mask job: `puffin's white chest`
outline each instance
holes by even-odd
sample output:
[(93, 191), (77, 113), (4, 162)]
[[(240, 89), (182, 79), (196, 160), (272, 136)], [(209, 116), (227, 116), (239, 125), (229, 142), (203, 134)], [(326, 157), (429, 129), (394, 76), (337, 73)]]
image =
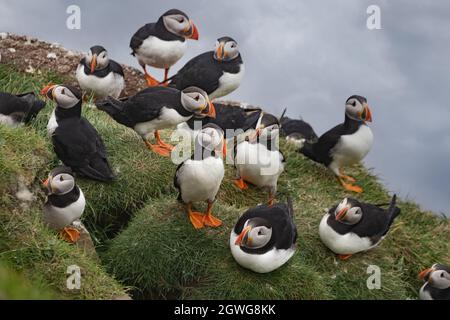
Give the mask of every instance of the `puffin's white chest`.
[(212, 99), (214, 99), (219, 98), (227, 95), (235, 90), (239, 87), (243, 77), (244, 77), (245, 69), (244, 64), (241, 64), (239, 72), (235, 74), (226, 72), (220, 77), (219, 82), (219, 87), (213, 92), (208, 96)]
[(85, 208), (85, 198), (83, 193), (80, 189), (80, 195), (78, 199), (74, 202), (66, 207), (62, 208), (57, 207), (53, 206), (48, 203), (44, 206), (44, 214), (43, 219), (46, 224), (51, 228), (55, 230), (60, 230), (69, 225), (74, 221), (81, 218)]
[(258, 273), (267, 273), (275, 270), (280, 267), (284, 264), (294, 255), (295, 251), (295, 245), (288, 249), (278, 249), (274, 248), (262, 254), (252, 254), (244, 252), (239, 246), (234, 244), (238, 236), (232, 229), (229, 243), (232, 254), (237, 263), (243, 267), (251, 270)]
[(266, 147), (259, 143), (250, 143), (245, 141), (237, 145), (236, 156), (236, 166), (241, 178), (259, 187), (276, 187), (279, 175), (283, 172), (284, 168), (282, 161), (282, 157), (279, 151), (275, 150), (275, 151), (268, 150)]
[(367, 155), (371, 148), (373, 144), (373, 134), (371, 130), (366, 124), (360, 126), (358, 130), (354, 133), (350, 135), (343, 135), (340, 139), (338, 143), (331, 152), (333, 156), (333, 160), (340, 165), (349, 165), (354, 164), (359, 162)]
[(353, 254), (358, 252), (365, 251), (370, 249), (377, 244), (373, 245), (369, 238), (362, 238), (351, 232), (346, 234), (342, 235), (333, 230), (328, 224), (327, 221), (330, 214), (327, 213), (322, 219), (319, 228), (319, 234), (322, 241), (327, 247), (335, 253), (344, 255), (349, 254)]
[(86, 75), (83, 65), (79, 64), (76, 73), (76, 77), (79, 84), (82, 90), (90, 93), (94, 93), (97, 99), (102, 99), (111, 96), (115, 98), (119, 97), (125, 85), (124, 78), (119, 74), (111, 72), (105, 77), (101, 78), (94, 75)]
[(150, 121), (139, 123), (133, 129), (139, 134), (144, 137), (151, 133), (155, 130), (159, 130), (168, 128), (172, 128), (176, 126), (181, 123), (188, 121), (193, 115), (187, 116), (183, 116), (178, 113), (175, 109), (163, 107), (161, 113), (159, 117)]
[(219, 189), (224, 176), (224, 168), (223, 161), (221, 158), (209, 157), (200, 161), (188, 159), (178, 173), (177, 178), (180, 184), (181, 193), (182, 199), (185, 203), (210, 200), (210, 201), (214, 201), (216, 195)]
[(56, 118), (55, 111), (54, 109), (49, 119), (47, 126), (47, 131), (50, 136), (52, 135), (58, 126), (58, 124)]
[(183, 56), (186, 51), (187, 47), (187, 41), (165, 41), (153, 36), (151, 36), (144, 40), (140, 47), (136, 51), (136, 56), (140, 62), (157, 68), (169, 68), (173, 65)]

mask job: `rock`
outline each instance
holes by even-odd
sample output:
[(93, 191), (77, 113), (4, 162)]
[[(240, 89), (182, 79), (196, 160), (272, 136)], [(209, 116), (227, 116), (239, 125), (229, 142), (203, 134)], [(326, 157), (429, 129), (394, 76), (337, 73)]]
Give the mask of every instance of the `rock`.
[(8, 51), (12, 53), (15, 53), (16, 51), (16, 49), (14, 48), (8, 48)]
[(3, 40), (7, 39), (8, 37), (8, 33), (4, 32), (1, 32), (0, 35), (0, 39)]
[(50, 52), (47, 54), (47, 58), (50, 59), (56, 59), (57, 57), (56, 53), (52, 52)]
[(25, 70), (26, 73), (34, 74), (35, 72), (35, 70), (30, 64)]

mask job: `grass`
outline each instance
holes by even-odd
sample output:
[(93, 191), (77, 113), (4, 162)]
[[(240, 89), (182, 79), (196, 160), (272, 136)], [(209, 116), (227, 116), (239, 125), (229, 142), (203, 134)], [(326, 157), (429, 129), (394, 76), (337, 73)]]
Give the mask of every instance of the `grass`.
[[(280, 200), (289, 195), (293, 198), (299, 235), (297, 252), (287, 265), (269, 274), (261, 275), (243, 269), (234, 262), (228, 247), (229, 234), (239, 215), (249, 208), (266, 200), (267, 194), (253, 188), (245, 192), (238, 191), (231, 182), (234, 175), (233, 166), (227, 166), (225, 178), (215, 208), (215, 214), (225, 222), (222, 228), (194, 231), (181, 206), (176, 200), (177, 194), (171, 183), (176, 166), (169, 160), (150, 153), (136, 134), (131, 130), (118, 125), (105, 114), (94, 109), (84, 108), (83, 113), (94, 125), (104, 138), (112, 165), (117, 174), (118, 180), (109, 184), (101, 184), (78, 178), (77, 182), (86, 195), (88, 205), (83, 220), (94, 239), (101, 258), (101, 264), (74, 247), (58, 240), (54, 234), (41, 225), (40, 208), (44, 199), (38, 183), (57, 162), (45, 130), (49, 114), (54, 106), (50, 104), (29, 127), (10, 129), (0, 126), (0, 196), (6, 210), (0, 209), (0, 258), (7, 263), (6, 271), (17, 274), (19, 289), (22, 280), (36, 288), (50, 289), (52, 296), (67, 298), (107, 298), (124, 293), (124, 288), (131, 287), (135, 298), (234, 299), (398, 299), (415, 298), (421, 284), (417, 277), (418, 271), (437, 262), (450, 263), (450, 227), (447, 220), (421, 210), (413, 203), (400, 203), (402, 213), (395, 223), (389, 235), (379, 247), (367, 253), (359, 254), (344, 262), (337, 260), (334, 254), (321, 244), (318, 234), (318, 225), (325, 210), (348, 195), (327, 170), (310, 162), (283, 143), (282, 148), (287, 157), (287, 167), (279, 182)], [(15, 72), (10, 66), (0, 65), (0, 90), (14, 92), (32, 90), (37, 91), (49, 81), (63, 82), (58, 75), (45, 74), (32, 76)], [(358, 182), (365, 190), (359, 200), (377, 203), (389, 201), (390, 195), (370, 172), (360, 165), (347, 172), (358, 178)], [(70, 292), (65, 288), (66, 266), (75, 263), (82, 267), (84, 283), (80, 292)], [(380, 290), (369, 290), (366, 285), (368, 265), (380, 266), (382, 286)], [(35, 195), (35, 200), (28, 204), (17, 200), (15, 193), (18, 188), (19, 175), (21, 183), (26, 185)]]

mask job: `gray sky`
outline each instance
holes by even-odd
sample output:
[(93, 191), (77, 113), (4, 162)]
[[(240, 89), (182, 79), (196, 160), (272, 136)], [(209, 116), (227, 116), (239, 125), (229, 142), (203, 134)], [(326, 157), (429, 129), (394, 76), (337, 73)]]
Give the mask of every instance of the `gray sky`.
[[(122, 1), (0, 0), (0, 31), (31, 35), (47, 41), (57, 42), (70, 49), (84, 51), (94, 44), (102, 44), (107, 48), (112, 59), (138, 67), (128, 48), (130, 37), (143, 24), (155, 21), (166, 9), (177, 8), (186, 12), (199, 28), (200, 38), (198, 42), (190, 41), (187, 54), (174, 68), (173, 73), (193, 56), (213, 48), (215, 40), (221, 36), (229, 35), (238, 41), (246, 67), (246, 75), (242, 84), (229, 98), (263, 106), (275, 114), (288, 107), (288, 116), (301, 116), (312, 125), (319, 135), (343, 120), (345, 99), (354, 93), (367, 96), (373, 115), (374, 147), (365, 162), (391, 190), (420, 203), (424, 208), (450, 214), (450, 140), (448, 90), (450, 70), (450, 3), (445, 0), (426, 1), (410, 0), (370, 1), (358, 0), (328, 1), (279, 1), (245, 0), (212, 1), (208, 0), (172, 1)], [(66, 9), (71, 3), (81, 7), (81, 30), (72, 31), (66, 28)], [(381, 30), (368, 30), (366, 26), (367, 8), (371, 3), (381, 7)], [(162, 72), (156, 71), (155, 75), (162, 79)]]

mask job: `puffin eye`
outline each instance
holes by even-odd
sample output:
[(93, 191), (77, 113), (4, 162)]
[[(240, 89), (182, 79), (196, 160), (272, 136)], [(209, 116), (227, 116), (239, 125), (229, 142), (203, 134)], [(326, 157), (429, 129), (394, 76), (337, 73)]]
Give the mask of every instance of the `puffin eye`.
[(356, 101), (353, 101), (352, 104), (353, 107), (356, 107)]
[(441, 273), (440, 277), (443, 278), (444, 278), (444, 273)]
[(65, 89), (63, 88), (62, 87), (61, 94), (65, 95)]
[(258, 232), (258, 235), (262, 235), (262, 231), (260, 229)]
[(63, 176), (61, 176), (60, 179), (60, 181), (64, 181)]
[(199, 101), (200, 97), (198, 94), (194, 99), (197, 101)]

